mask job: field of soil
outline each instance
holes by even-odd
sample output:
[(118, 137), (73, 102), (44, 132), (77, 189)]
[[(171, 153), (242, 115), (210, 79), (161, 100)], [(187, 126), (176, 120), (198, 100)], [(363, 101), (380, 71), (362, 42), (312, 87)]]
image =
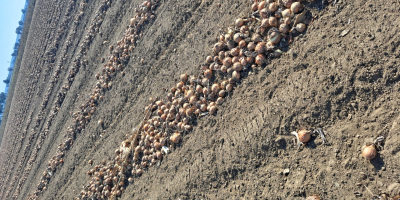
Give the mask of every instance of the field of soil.
[[(215, 113), (191, 118), (193, 129), (182, 133), (182, 142), (170, 146), (170, 152), (154, 166), (146, 168), (141, 176), (132, 174), (133, 181), (124, 185), (124, 190), (118, 199), (302, 199), (318, 194), (321, 199), (395, 199), (400, 191), (400, 1), (346, 0), (325, 1), (303, 2), (312, 15), (308, 15), (309, 25), (305, 31), (296, 35), (290, 45), (282, 47), (283, 53), (279, 58), (270, 59), (260, 67), (244, 69), (239, 80)], [(252, 14), (251, 0), (160, 0), (152, 9), (154, 15), (139, 28), (136, 47), (130, 51), (127, 61), (115, 75), (97, 103), (95, 109), (71, 141), (67, 139), (68, 131), (77, 124), (75, 118), (91, 98), (98, 81), (96, 74), (104, 72), (104, 65), (110, 60), (110, 44), (115, 48), (124, 37), (137, 8), (144, 0), (31, 0), (27, 15), (27, 21), (22, 37), (19, 57), (0, 131), (0, 199), (40, 199), (53, 200), (78, 198), (92, 179), (87, 173), (95, 166), (114, 159), (116, 150), (142, 122), (151, 98), (167, 99), (168, 91), (180, 81), (180, 74), (202, 76), (201, 66), (209, 56), (222, 31), (234, 26), (236, 18), (249, 18)], [(310, 141), (298, 148), (292, 132), (302, 128), (312, 130), (320, 128), (326, 131), (327, 144), (316, 134)], [(376, 158), (370, 161), (362, 157), (361, 152), (363, 146), (380, 136), (384, 138)], [(60, 162), (50, 174), (51, 162), (59, 153), (61, 143), (68, 144)], [(45, 186), (38, 184), (47, 176)]]

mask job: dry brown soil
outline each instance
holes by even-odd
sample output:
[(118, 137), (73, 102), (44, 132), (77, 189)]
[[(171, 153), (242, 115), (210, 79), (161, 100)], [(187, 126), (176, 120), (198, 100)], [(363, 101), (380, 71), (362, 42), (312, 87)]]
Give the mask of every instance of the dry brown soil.
[[(120, 199), (301, 199), (316, 193), (323, 199), (371, 199), (371, 192), (377, 195), (385, 191), (393, 197), (399, 191), (400, 173), (400, 47), (400, 2), (396, 0), (341, 0), (322, 9), (320, 0), (308, 4), (315, 19), (304, 33), (297, 37), (280, 58), (272, 60), (265, 67), (250, 71), (219, 109), (216, 115), (197, 118), (195, 128), (183, 137), (183, 142), (164, 158), (160, 166), (152, 167), (128, 186)], [(114, 151), (129, 132), (141, 122), (149, 97), (165, 97), (165, 90), (176, 84), (181, 73), (200, 74), (200, 65), (210, 53), (221, 28), (225, 30), (239, 17), (247, 17), (251, 12), (248, 0), (162, 0), (156, 10), (155, 19), (150, 21), (142, 31), (143, 35), (132, 54), (123, 76), (118, 76), (86, 128), (78, 137), (40, 199), (73, 199), (89, 181), (87, 171), (92, 168), (86, 161), (93, 159), (95, 165), (114, 156)], [(50, 60), (47, 52), (64, 18), (69, 1), (55, 0), (31, 0), (31, 22), (29, 31), (23, 30), (27, 38), (13, 95), (8, 101), (8, 117), (3, 121), (0, 154), (1, 165), (0, 199), (11, 199), (23, 174), (17, 169), (20, 162), (25, 166), (48, 117), (54, 100), (66, 77), (100, 1), (89, 0), (60, 73), (42, 117), (36, 122), (53, 69), (51, 63), (58, 63), (73, 20), (69, 20), (56, 51), (55, 60)], [(17, 199), (26, 199), (34, 190), (49, 160), (54, 154), (72, 120), (71, 112), (77, 111), (97, 80), (93, 76), (102, 69), (101, 58), (109, 55), (108, 45), (122, 38), (134, 9), (141, 1), (113, 0), (100, 29), (103, 34), (95, 36), (85, 58), (89, 64), (80, 69), (57, 114), (53, 121)], [(328, 144), (324, 145), (320, 137), (312, 137), (311, 141), (298, 150), (290, 133), (302, 126), (309, 128), (323, 128), (327, 133)], [(359, 154), (363, 145), (381, 135), (385, 137), (384, 148), (374, 160), (368, 162)], [(76, 16), (81, 0), (77, 0), (70, 16)], [(97, 122), (100, 118), (104, 121), (105, 134)], [(289, 173), (282, 172), (289, 168)]]

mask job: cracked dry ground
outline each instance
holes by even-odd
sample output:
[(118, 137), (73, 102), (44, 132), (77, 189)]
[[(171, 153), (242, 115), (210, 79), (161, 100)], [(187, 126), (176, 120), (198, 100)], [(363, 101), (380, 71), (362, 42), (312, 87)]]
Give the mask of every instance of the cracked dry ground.
[[(395, 189), (388, 192), (388, 187), (400, 181), (400, 134), (400, 109), (399, 25), (400, 1), (340, 0), (323, 10), (313, 7), (312, 12), (316, 18), (303, 34), (296, 38), (287, 51), (278, 59), (273, 60), (263, 68), (250, 72), (221, 106), (216, 115), (200, 117), (193, 131), (183, 137), (183, 142), (164, 158), (160, 166), (152, 167), (127, 187), (120, 199), (300, 199), (313, 194), (318, 194), (324, 199), (367, 199), (373, 197), (365, 187), (375, 194), (382, 192), (395, 193)], [(73, 146), (64, 157), (64, 163), (50, 182), (47, 189), (39, 199), (74, 199), (89, 179), (86, 172), (93, 167), (86, 162), (92, 158), (97, 165), (105, 158), (114, 157), (114, 151), (129, 132), (141, 122), (149, 97), (166, 96), (165, 90), (174, 86), (182, 73), (197, 74), (207, 55), (211, 55), (211, 49), (220, 30), (231, 26), (236, 18), (248, 16), (251, 11), (247, 1), (189, 0), (180, 1), (166, 0), (161, 2), (155, 12), (157, 17), (143, 28), (143, 36), (139, 41), (124, 72), (126, 76), (118, 76), (83, 133), (79, 134)], [(21, 159), (26, 166), (29, 156), (22, 160), (23, 150), (16, 149), (22, 141), (24, 148), (30, 135), (22, 139), (20, 132), (32, 129), (53, 69), (47, 66), (52, 62), (45, 56), (47, 45), (53, 41), (56, 30), (66, 11), (68, 1), (32, 0), (34, 10), (17, 81), (7, 121), (2, 124), (3, 137), (1, 144), (1, 177), (0, 193), (2, 199), (11, 199), (21, 175), (15, 171)], [(93, 77), (102, 69), (101, 58), (109, 55), (108, 44), (103, 46), (103, 40), (113, 44), (122, 37), (136, 6), (142, 1), (114, 0), (99, 30), (104, 34), (95, 36), (86, 56), (89, 64), (81, 68), (49, 130), (42, 147), (17, 199), (26, 199), (34, 190), (49, 160), (63, 139), (63, 135), (72, 120), (70, 112), (77, 111), (97, 80)], [(59, 76), (59, 80), (49, 98), (52, 103), (65, 79), (79, 45), (100, 1), (89, 0), (66, 60)], [(328, 133), (326, 146), (318, 136), (298, 150), (290, 133), (301, 126), (324, 128)], [(384, 150), (371, 162), (365, 161), (360, 154), (361, 147), (381, 134), (385, 136)], [(60, 55), (68, 32), (62, 36), (56, 55)], [(34, 133), (41, 133), (46, 120), (41, 120)], [(18, 181), (11, 189), (9, 196), (5, 196), (15, 175)], [(72, 16), (77, 14), (80, 1), (76, 0)], [(48, 117), (52, 104), (48, 103), (43, 119)], [(97, 122), (100, 118), (104, 121), (105, 135)], [(289, 175), (283, 174), (283, 169), (290, 169)], [(355, 196), (354, 192), (360, 192), (363, 196)], [(33, 151), (34, 145), (27, 149)]]

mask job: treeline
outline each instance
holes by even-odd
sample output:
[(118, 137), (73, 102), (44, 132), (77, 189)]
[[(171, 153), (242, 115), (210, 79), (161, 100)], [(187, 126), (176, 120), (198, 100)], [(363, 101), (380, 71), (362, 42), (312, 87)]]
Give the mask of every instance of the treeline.
[(6, 95), (3, 91), (1, 94), (0, 92), (0, 116), (3, 112), (3, 106), (4, 108), (3, 104), (4, 105), (6, 101)]
[[(4, 111), (5, 110), (3, 110), (5, 106), (4, 106), (6, 102), (6, 95), (3, 91), (1, 94), (0, 92), (0, 116), (2, 116)], [(2, 117), (0, 117), (0, 125), (2, 121)]]

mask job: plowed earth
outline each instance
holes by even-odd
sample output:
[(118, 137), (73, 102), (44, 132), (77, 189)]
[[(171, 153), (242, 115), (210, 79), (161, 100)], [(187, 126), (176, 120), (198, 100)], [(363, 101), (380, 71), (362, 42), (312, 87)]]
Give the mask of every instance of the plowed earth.
[[(366, 0), (339, 0), (323, 9), (320, 1), (306, 4), (313, 14), (314, 20), (304, 33), (300, 34), (278, 59), (273, 59), (264, 67), (252, 70), (246, 75), (213, 116), (204, 116), (197, 119), (193, 131), (183, 136), (183, 142), (175, 147), (158, 166), (152, 167), (127, 187), (120, 199), (300, 199), (316, 193), (323, 199), (369, 199), (373, 196), (368, 190), (377, 195), (385, 191), (393, 197), (399, 193), (400, 169), (400, 47), (400, 2), (395, 0), (380, 1)], [(86, 162), (92, 158), (95, 165), (114, 157), (114, 151), (128, 134), (142, 121), (144, 109), (150, 97), (165, 97), (167, 90), (175, 85), (182, 73), (198, 75), (206, 56), (212, 54), (211, 50), (221, 29), (226, 30), (239, 17), (247, 17), (251, 13), (249, 1), (195, 0), (163, 0), (157, 7), (154, 18), (142, 30), (143, 35), (132, 54), (123, 76), (119, 75), (83, 132), (77, 136), (73, 145), (64, 158), (64, 163), (56, 172), (40, 199), (74, 199), (90, 180), (86, 172), (93, 167)], [(21, 161), (23, 170), (48, 117), (57, 93), (64, 83), (80, 44), (100, 1), (88, 0), (86, 7), (52, 93), (41, 121), (35, 123), (53, 70), (51, 64), (59, 61), (72, 20), (67, 21), (67, 28), (61, 37), (54, 61), (47, 60), (46, 53), (65, 15), (68, 1), (37, 0), (31, 2), (31, 22), (27, 37), (13, 96), (8, 99), (9, 113), (2, 125), (0, 199), (11, 199), (23, 174), (17, 167)], [(95, 36), (85, 58), (89, 64), (81, 67), (56, 116), (53, 121), (17, 199), (26, 199), (35, 190), (41, 176), (72, 120), (71, 115), (86, 99), (96, 81), (94, 77), (102, 68), (101, 58), (109, 54), (109, 46), (122, 38), (135, 8), (142, 1), (114, 0), (99, 30), (103, 33)], [(328, 142), (325, 146), (320, 138), (313, 136), (311, 141), (298, 149), (290, 133), (301, 127), (325, 129)], [(366, 161), (360, 154), (363, 145), (381, 135), (385, 137), (384, 148), (374, 160)], [(72, 19), (77, 13), (81, 0), (77, 0), (71, 12)], [(104, 128), (96, 124), (101, 118), (104, 122)], [(32, 144), (24, 151), (30, 137)], [(289, 173), (282, 172), (289, 168)]]

